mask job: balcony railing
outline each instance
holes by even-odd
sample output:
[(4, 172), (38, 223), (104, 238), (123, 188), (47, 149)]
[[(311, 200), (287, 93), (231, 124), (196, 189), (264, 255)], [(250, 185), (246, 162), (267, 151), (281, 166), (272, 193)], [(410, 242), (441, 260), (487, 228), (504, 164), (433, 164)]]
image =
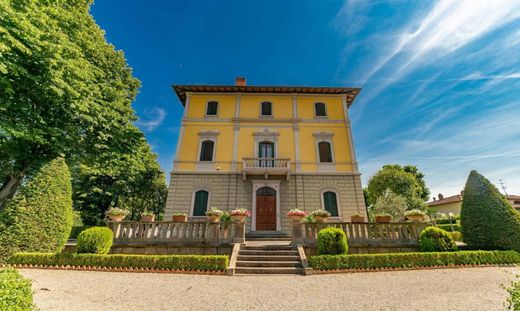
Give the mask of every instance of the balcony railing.
[(247, 174), (263, 174), (270, 175), (268, 174), (279, 175), (288, 174), (291, 170), (291, 163), (289, 158), (243, 158), (243, 172)]

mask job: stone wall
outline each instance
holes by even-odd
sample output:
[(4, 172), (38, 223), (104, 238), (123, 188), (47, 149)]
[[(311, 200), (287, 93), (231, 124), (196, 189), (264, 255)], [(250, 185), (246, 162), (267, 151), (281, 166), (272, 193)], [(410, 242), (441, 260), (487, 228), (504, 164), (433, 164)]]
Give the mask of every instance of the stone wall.
[[(293, 174), (288, 181), (284, 176), (270, 176), (269, 179), (280, 179), (280, 206), (282, 231), (291, 234), (291, 222), (285, 215), (290, 209), (297, 208), (310, 212), (314, 210), (322, 208), (321, 195), (325, 190), (334, 190), (338, 195), (338, 206), (343, 221), (349, 221), (351, 215), (358, 213), (366, 216), (365, 204), (359, 175), (309, 175)], [(262, 180), (264, 176), (249, 176), (244, 182), (241, 174), (189, 174), (175, 173), (171, 176), (166, 207), (165, 218), (169, 220), (174, 212), (181, 212), (190, 215), (194, 191), (202, 189), (209, 191), (209, 206), (214, 206), (227, 211), (237, 208), (245, 208), (252, 211), (252, 179)], [(249, 231), (249, 224), (245, 230)]]

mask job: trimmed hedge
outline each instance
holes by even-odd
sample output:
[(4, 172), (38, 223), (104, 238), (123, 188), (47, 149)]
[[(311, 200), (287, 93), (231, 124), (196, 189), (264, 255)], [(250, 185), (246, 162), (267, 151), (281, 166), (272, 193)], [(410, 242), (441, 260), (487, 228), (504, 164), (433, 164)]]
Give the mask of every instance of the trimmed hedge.
[(93, 226), (89, 226), (83, 225), (85, 226), (73, 226), (71, 232), (69, 236), (69, 239), (76, 239), (81, 232), (92, 227)]
[(453, 238), (450, 233), (444, 230), (440, 229), (436, 227), (431, 226), (425, 228), (421, 233), (419, 238), (420, 246), (421, 251), (426, 252), (431, 252), (440, 251), (438, 252), (447, 251), (457, 251), (457, 246)]
[(449, 232), (456, 231), (461, 231), (461, 225), (459, 224), (455, 224), (451, 225), (447, 224), (437, 224), (436, 228), (437, 227), (441, 229)]
[(13, 264), (41, 265), (54, 266), (68, 265), (73, 266), (85, 266), (113, 268), (134, 268), (196, 270), (225, 271), (229, 265), (229, 260), (228, 256), (222, 255), (135, 255), (111, 254), (107, 255), (101, 254), (75, 254), (61, 253), (57, 254), (45, 253), (17, 253), (11, 257), (8, 263)]
[(31, 285), (31, 281), (25, 278), (13, 269), (0, 270), (0, 310), (15, 310), (19, 311), (34, 310), (36, 309), (33, 304), (33, 295)]
[(461, 211), (461, 216), (462, 234), (465, 242), (470, 249), (494, 249), (513, 250), (520, 251), (520, 213), (514, 209), (506, 199), (490, 181), (475, 171), (471, 171), (465, 186)]
[(109, 252), (112, 245), (113, 239), (113, 231), (106, 227), (92, 227), (80, 233), (77, 240), (77, 253), (105, 254)]
[(511, 287), (507, 288), (507, 290), (510, 295), (507, 300), (508, 308), (510, 310), (516, 310), (514, 311), (520, 310), (520, 281), (516, 281), (511, 283)]
[(6, 205), (0, 214), (0, 260), (3, 260), (14, 252), (58, 252), (62, 250), (69, 236), (73, 222), (71, 177), (67, 164), (63, 158), (57, 158), (42, 166), (35, 174), (17, 193)]
[(345, 232), (339, 228), (329, 227), (319, 231), (317, 238), (317, 250), (318, 254), (323, 255), (327, 254), (332, 255), (339, 255), (348, 253), (348, 249), (347, 238)]
[(461, 232), (457, 231), (450, 231), (452, 232), (447, 232), (452, 236), (453, 240), (458, 241), (462, 241), (462, 236)]
[(352, 269), (370, 269), (393, 268), (413, 268), (442, 266), (469, 265), (515, 264), (520, 263), (520, 254), (515, 251), (461, 251), (457, 252), (431, 252), (425, 253), (421, 252), (409, 253), (364, 254), (344, 255), (322, 255), (309, 257), (309, 265), (313, 268), (319, 270)]

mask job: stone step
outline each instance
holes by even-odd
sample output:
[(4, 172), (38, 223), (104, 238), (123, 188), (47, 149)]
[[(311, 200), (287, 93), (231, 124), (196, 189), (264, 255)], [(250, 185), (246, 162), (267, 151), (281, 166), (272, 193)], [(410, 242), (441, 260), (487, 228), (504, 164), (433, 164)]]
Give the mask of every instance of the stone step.
[(303, 268), (285, 267), (260, 267), (262, 268), (256, 267), (238, 267), (234, 270), (236, 274), (303, 274)]
[(255, 255), (274, 256), (290, 256), (299, 255), (298, 251), (296, 250), (244, 250), (240, 249), (239, 253), (239, 257), (241, 255)]
[(293, 250), (297, 251), (297, 248), (293, 247), (295, 246), (283, 245), (249, 245), (245, 244), (247, 245), (241, 247), (241, 250), (261, 250), (265, 251), (278, 250)]
[(300, 261), (242, 261), (238, 260), (236, 264), (237, 267), (288, 267), (301, 268), (302, 266)]
[(290, 256), (278, 256), (266, 255), (268, 256), (262, 255), (238, 255), (237, 260), (240, 261), (292, 261), (299, 261), (300, 257), (298, 255)]
[(292, 238), (288, 237), (280, 237), (276, 238), (270, 237), (259, 237), (261, 236), (255, 237), (247, 237), (246, 235), (246, 242), (249, 241), (292, 241)]

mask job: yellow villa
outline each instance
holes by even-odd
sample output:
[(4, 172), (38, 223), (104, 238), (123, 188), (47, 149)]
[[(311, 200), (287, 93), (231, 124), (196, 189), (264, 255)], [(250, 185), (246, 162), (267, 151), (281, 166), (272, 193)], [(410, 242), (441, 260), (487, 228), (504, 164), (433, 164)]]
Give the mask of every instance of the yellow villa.
[(169, 187), (165, 216), (169, 218), (175, 213), (185, 213), (192, 219), (203, 218), (207, 210), (213, 206), (223, 210), (245, 208), (252, 212), (247, 231), (290, 233), (292, 224), (285, 214), (290, 210), (296, 208), (309, 212), (323, 208), (331, 213), (331, 221), (349, 221), (352, 214), (367, 215), (354, 147), (348, 110), (361, 89), (356, 88), (330, 87), (247, 86), (244, 78), (237, 78), (235, 85), (222, 86), (208, 85), (174, 85), (173, 88), (184, 107), (183, 115)]

